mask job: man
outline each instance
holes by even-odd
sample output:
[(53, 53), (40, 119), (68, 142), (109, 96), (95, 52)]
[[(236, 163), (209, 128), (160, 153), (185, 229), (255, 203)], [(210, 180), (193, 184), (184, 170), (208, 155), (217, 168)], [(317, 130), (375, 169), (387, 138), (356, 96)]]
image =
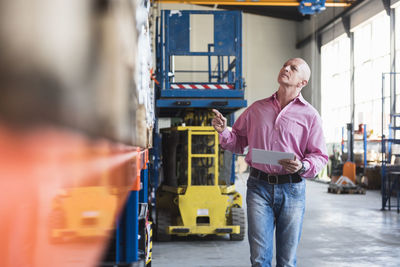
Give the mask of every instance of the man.
[[(271, 97), (257, 101), (244, 111), (235, 123), (231, 131), (227, 127), (227, 119), (215, 109), (215, 116), (211, 123), (219, 134), (221, 147), (236, 153), (242, 153), (247, 146), (249, 152), (246, 157), (246, 161), (250, 166), (250, 174), (247, 184), (247, 197), (248, 237), (250, 245), (251, 262), (253, 267), (261, 267), (271, 266), (273, 250), (273, 234), (276, 226), (276, 258), (277, 266), (282, 267), (296, 266), (296, 251), (300, 239), (305, 205), (305, 181), (300, 177), (313, 178), (326, 165), (328, 158), (319, 114), (300, 94), (303, 87), (307, 85), (311, 71), (306, 62), (300, 58), (294, 58), (287, 61), (280, 70), (278, 78), (279, 88)], [(279, 166), (253, 163), (251, 152), (253, 148), (294, 153), (295, 157), (291, 159), (279, 160)]]

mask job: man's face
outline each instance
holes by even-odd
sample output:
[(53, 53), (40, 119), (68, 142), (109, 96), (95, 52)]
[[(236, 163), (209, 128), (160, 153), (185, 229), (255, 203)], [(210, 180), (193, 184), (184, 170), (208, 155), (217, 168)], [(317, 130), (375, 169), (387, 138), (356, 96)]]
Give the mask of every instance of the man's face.
[(291, 59), (286, 62), (281, 69), (278, 76), (278, 83), (282, 85), (299, 87), (299, 86), (303, 87), (302, 83), (305, 81), (304, 64), (301, 60), (295, 59)]

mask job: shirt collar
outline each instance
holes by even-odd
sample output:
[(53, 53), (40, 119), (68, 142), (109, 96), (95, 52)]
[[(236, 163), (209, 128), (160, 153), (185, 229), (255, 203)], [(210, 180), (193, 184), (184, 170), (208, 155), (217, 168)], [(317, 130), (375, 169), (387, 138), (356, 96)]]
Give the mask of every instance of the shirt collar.
[[(306, 101), (303, 97), (301, 93), (299, 93), (299, 95), (293, 100), (298, 101), (303, 104), (306, 105), (307, 102)], [(267, 98), (265, 99), (268, 101), (277, 100), (277, 92), (274, 93), (274, 94)]]
[(266, 98), (266, 101), (270, 101), (277, 100), (277, 92), (275, 92), (275, 93), (270, 96), (271, 97)]
[(305, 99), (303, 97), (301, 93), (299, 93), (299, 94), (295, 99), (299, 101), (303, 104), (306, 105), (307, 103)]

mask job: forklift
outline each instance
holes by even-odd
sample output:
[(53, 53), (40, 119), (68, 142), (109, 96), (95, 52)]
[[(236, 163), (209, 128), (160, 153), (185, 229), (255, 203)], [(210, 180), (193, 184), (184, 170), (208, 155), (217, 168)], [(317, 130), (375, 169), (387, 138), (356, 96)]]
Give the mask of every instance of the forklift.
[[(229, 235), (231, 240), (239, 241), (244, 239), (246, 219), (242, 204), (242, 196), (235, 190), (234, 154), (220, 149), (218, 134), (211, 125), (213, 115), (211, 111), (214, 107), (228, 117), (231, 126), (234, 119), (233, 112), (247, 105), (244, 95), (244, 81), (242, 75), (242, 52), (241, 11), (232, 11), (162, 10), (156, 22), (156, 118), (152, 156), (152, 173), (155, 196), (156, 240), (167, 241), (173, 236), (206, 235)], [(196, 25), (202, 18), (206, 18), (208, 23), (213, 22), (211, 28), (213, 32), (209, 43), (203, 43), (203, 47), (190, 44), (195, 40), (208, 39), (202, 36), (195, 36)], [(167, 117), (170, 121), (169, 127), (160, 128), (160, 121)], [(188, 69), (189, 66), (203, 69)], [(191, 60), (192, 64), (186, 64)]]

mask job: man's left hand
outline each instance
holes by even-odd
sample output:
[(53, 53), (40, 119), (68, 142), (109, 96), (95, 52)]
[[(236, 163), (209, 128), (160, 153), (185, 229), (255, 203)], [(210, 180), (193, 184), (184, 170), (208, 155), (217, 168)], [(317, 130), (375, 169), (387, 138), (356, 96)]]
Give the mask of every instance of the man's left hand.
[(298, 172), (302, 167), (302, 162), (296, 158), (294, 160), (288, 159), (283, 159), (279, 161), (279, 163), (287, 172), (291, 174), (294, 173)]

